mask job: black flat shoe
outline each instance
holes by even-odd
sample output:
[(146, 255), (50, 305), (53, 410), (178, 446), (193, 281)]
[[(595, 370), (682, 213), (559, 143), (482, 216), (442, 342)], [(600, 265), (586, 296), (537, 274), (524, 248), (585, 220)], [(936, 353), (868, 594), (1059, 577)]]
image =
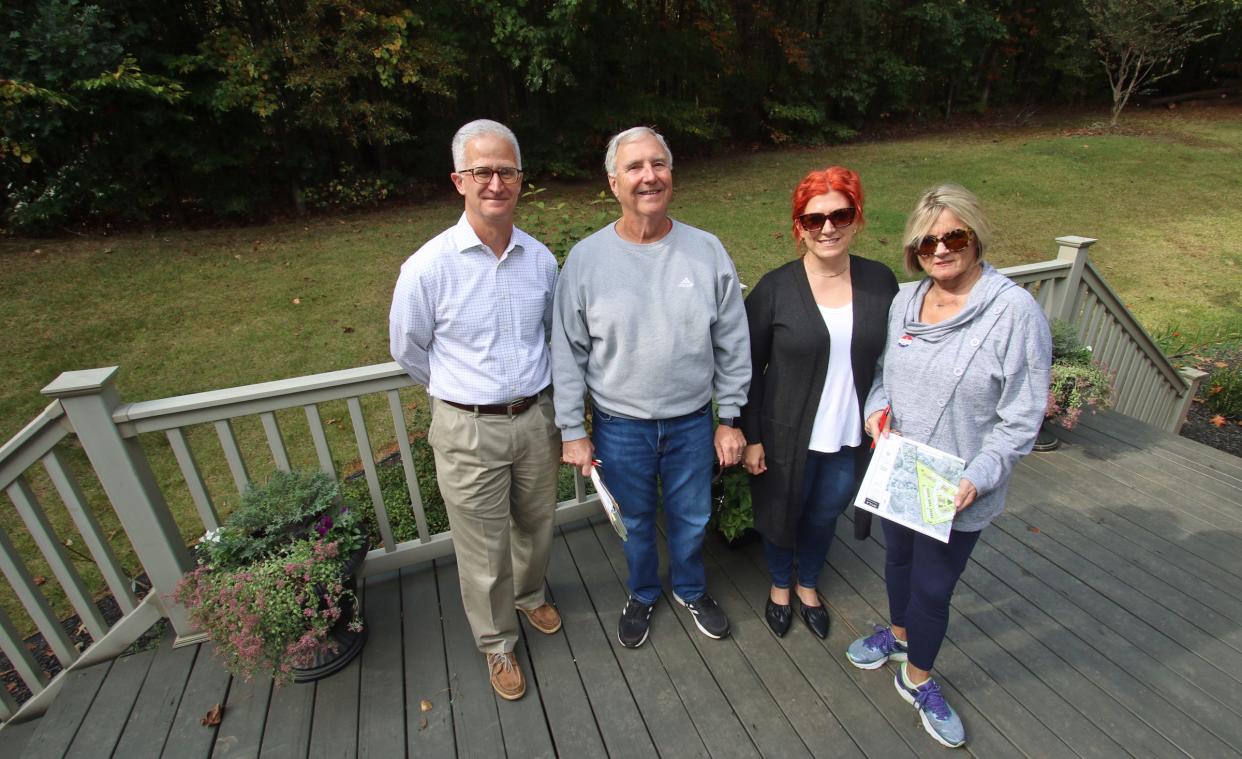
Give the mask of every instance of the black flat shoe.
[(826, 610), (822, 605), (810, 606), (800, 602), (799, 605), (799, 614), (810, 631), (820, 639), (825, 639), (829, 630), (829, 616)]
[(765, 610), (765, 618), (769, 627), (777, 637), (783, 637), (788, 631), (791, 625), (792, 611), (790, 604), (777, 604), (769, 598)]

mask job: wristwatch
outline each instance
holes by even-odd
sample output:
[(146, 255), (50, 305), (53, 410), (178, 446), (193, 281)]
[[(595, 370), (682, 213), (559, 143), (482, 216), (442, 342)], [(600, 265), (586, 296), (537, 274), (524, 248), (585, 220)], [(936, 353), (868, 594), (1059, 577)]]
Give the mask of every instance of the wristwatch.
[(731, 428), (736, 428), (738, 421), (738, 417), (720, 417), (719, 420), (719, 425)]

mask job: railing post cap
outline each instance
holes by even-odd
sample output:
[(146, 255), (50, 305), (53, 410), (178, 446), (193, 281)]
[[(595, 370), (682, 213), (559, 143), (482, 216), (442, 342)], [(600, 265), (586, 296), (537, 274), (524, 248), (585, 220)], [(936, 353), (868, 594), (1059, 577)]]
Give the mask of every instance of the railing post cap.
[(1069, 235), (1056, 238), (1056, 242), (1063, 246), (1067, 246), (1081, 248), (1086, 248), (1097, 242), (1098, 238), (1091, 238), (1073, 235)]
[(120, 368), (116, 366), (64, 372), (41, 390), (42, 394), (52, 397), (61, 398), (72, 397), (99, 393), (105, 388), (114, 384), (115, 378)]

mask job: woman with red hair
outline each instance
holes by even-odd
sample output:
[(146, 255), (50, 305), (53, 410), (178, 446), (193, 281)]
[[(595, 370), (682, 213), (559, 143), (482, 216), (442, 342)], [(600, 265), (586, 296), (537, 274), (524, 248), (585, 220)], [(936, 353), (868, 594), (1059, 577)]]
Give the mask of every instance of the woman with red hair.
[(750, 474), (755, 527), (762, 534), (771, 587), (764, 617), (775, 634), (783, 637), (792, 622), (792, 596), (797, 594), (799, 614), (809, 629), (822, 640), (828, 634), (829, 618), (815, 588), (834, 534), (836, 521), (854, 494), (869, 457), (869, 446), (863, 445), (862, 401), (866, 400), (883, 347), (889, 306), (898, 290), (896, 278), (885, 265), (849, 254), (850, 244), (864, 225), (863, 190), (856, 172), (835, 166), (808, 173), (794, 189), (792, 219), (798, 258), (764, 275), (746, 300), (751, 342), (753, 375), (740, 422), (747, 441), (742, 464)]

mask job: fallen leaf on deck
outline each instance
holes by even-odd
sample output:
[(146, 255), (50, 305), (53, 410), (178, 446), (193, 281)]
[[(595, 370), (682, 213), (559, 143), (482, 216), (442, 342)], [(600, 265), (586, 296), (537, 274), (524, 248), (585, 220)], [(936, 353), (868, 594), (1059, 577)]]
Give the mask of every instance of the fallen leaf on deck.
[(419, 730), (425, 730), (428, 726), (428, 721), (425, 717), (420, 719)]
[(432, 710), (433, 706), (432, 702), (426, 699), (422, 699), (420, 702), (420, 709), (423, 713)]
[(1040, 528), (1033, 526), (1028, 526), (1028, 530), (1029, 532), (1037, 534), (1041, 532)]
[(1220, 428), (1224, 427), (1227, 421), (1223, 415), (1218, 414), (1213, 416), (1210, 421), (1215, 427)]
[(223, 706), (218, 703), (214, 705), (200, 721), (203, 726), (212, 727), (219, 726), (222, 720)]

